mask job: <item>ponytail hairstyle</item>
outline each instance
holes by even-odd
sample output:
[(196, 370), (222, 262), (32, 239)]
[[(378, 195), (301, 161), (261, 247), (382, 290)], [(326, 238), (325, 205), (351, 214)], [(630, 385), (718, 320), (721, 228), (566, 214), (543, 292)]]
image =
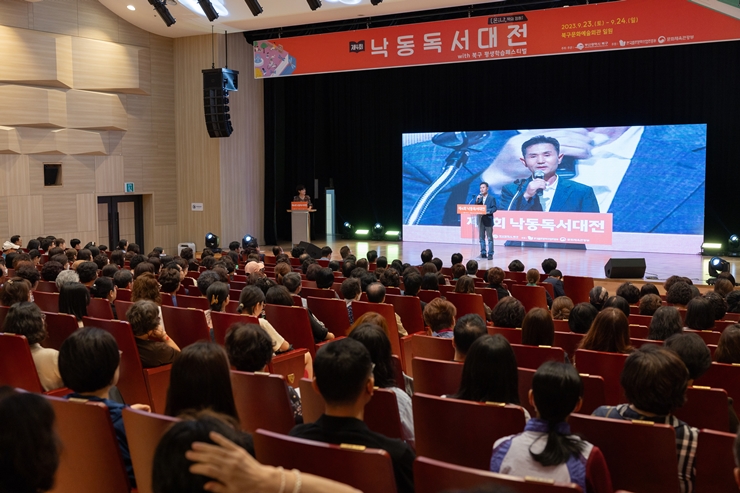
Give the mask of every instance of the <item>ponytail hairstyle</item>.
[(530, 454), (534, 460), (546, 467), (565, 463), (571, 456), (581, 453), (585, 445), (579, 438), (573, 438), (565, 433), (564, 424), (566, 419), (575, 409), (583, 393), (583, 383), (577, 371), (572, 365), (560, 362), (548, 361), (540, 366), (533, 377), (532, 390), (535, 406), (540, 418), (548, 423), (547, 443), (543, 451), (539, 454), (533, 453), (530, 446)]
[(223, 306), (229, 296), (229, 286), (225, 283), (219, 281), (213, 283), (207, 288), (206, 297), (207, 298), (212, 311), (220, 312), (223, 311)]
[(265, 295), (259, 287), (252, 285), (248, 285), (241, 291), (237, 312), (241, 314), (252, 315), (255, 307), (259, 303), (265, 303)]

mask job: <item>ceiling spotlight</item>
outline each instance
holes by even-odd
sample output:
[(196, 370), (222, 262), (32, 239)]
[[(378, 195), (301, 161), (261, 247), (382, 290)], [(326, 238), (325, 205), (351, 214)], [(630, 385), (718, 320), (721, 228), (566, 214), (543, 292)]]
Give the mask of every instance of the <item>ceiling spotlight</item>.
[(729, 272), (730, 267), (730, 263), (719, 257), (713, 257), (709, 262), (708, 267), (708, 271), (709, 275), (713, 277), (717, 277), (721, 272)]
[(213, 6), (210, 0), (197, 0), (200, 7), (210, 22), (212, 22), (220, 16)]
[(131, 11), (135, 11), (136, 9), (134, 5), (127, 5), (127, 9)]
[(312, 11), (314, 11), (322, 6), (321, 0), (307, 0), (307, 2)]
[(264, 11), (263, 10), (263, 9), (259, 3), (258, 0), (244, 0), (251, 11), (253, 16), (257, 16)]
[(166, 0), (148, 0), (149, 2), (154, 8), (165, 23), (168, 28), (174, 24), (175, 24), (176, 20), (169, 11), (166, 6)]
[(371, 0), (371, 4), (374, 6), (376, 6), (380, 4), (384, 0)]

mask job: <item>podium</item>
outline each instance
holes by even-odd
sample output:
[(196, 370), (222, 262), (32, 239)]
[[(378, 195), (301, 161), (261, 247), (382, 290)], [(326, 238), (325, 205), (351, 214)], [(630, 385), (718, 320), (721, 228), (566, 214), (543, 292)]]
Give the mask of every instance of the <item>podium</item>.
[[(479, 225), (479, 215), (486, 213), (486, 206), (483, 204), (457, 204), (457, 213), (461, 215), (461, 237), (467, 237), (469, 234), (473, 244), (478, 240), (478, 234), (477, 230)], [(474, 216), (475, 220), (471, 220)]]
[(310, 243), (310, 212), (314, 211), (308, 208), (308, 203), (299, 201), (297, 202), (291, 202), (291, 209), (287, 212), (291, 212), (291, 222), (292, 244), (297, 245), (302, 242), (306, 242)]

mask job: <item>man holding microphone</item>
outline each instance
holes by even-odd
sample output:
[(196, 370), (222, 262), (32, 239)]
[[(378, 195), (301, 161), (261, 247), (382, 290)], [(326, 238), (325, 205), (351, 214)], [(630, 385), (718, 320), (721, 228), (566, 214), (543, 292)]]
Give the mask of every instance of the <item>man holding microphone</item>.
[[(494, 252), (494, 247), (492, 231), (493, 229), (493, 215), (497, 210), (496, 201), (493, 195), (488, 193), (489, 187), (487, 182), (481, 182), (479, 188), (480, 192), (476, 199), (476, 204), (482, 205), (486, 205), (486, 213), (479, 215), (479, 236), (481, 252), (480, 257), (482, 259), (492, 260)], [(486, 234), (488, 237), (488, 254), (486, 254)]]

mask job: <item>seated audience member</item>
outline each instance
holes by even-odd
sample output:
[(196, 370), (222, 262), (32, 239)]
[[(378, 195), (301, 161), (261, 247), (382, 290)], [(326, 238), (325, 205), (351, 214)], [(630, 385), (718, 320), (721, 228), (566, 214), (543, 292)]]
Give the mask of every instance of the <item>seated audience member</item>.
[[(301, 291), (302, 287), (301, 278), (299, 274), (295, 272), (290, 272), (284, 276), (282, 284), (288, 291), (292, 295), (299, 295)], [(302, 306), (307, 309), (307, 299), (301, 296)]]
[(655, 294), (646, 294), (640, 298), (639, 303), (639, 314), (641, 315), (652, 316), (662, 305), (662, 300), (659, 295)]
[(330, 268), (326, 267), (320, 269), (316, 272), (316, 276), (315, 278), (318, 289), (326, 289), (330, 290), (333, 288), (334, 280), (334, 276)]
[[(540, 279), (540, 275), (537, 269), (529, 269), (526, 274), (527, 286), (537, 286)], [(552, 298), (547, 290), (545, 290), (547, 304), (550, 309), (553, 302)]]
[(131, 272), (127, 269), (120, 269), (114, 274), (113, 279), (115, 284), (118, 289), (132, 289), (133, 281), (133, 276)]
[(734, 290), (734, 284), (728, 279), (722, 278), (718, 278), (714, 285), (714, 291), (725, 297)]
[(459, 264), (454, 264), (451, 269), (452, 270), (452, 274), (453, 280), (457, 280), (466, 275), (467, 275), (467, 271), (465, 267), (462, 263), (457, 263)]
[(631, 344), (629, 332), (629, 323), (627, 317), (619, 310), (615, 308), (604, 308), (596, 317), (591, 327), (582, 340), (578, 348), (587, 350), (616, 353), (629, 353), (633, 351)]
[(60, 460), (61, 444), (55, 430), (55, 414), (49, 401), (40, 395), (23, 392), (16, 392), (9, 387), (0, 387), (0, 492), (44, 493), (53, 489), (55, 482), (55, 476)]
[[(688, 333), (675, 334), (664, 341), (664, 347), (676, 353), (681, 359), (687, 367), (689, 374), (688, 386), (693, 386), (695, 380), (702, 376), (711, 367), (712, 361), (711, 353), (705, 342), (695, 333)], [(737, 433), (739, 424), (738, 418), (734, 410), (732, 397), (728, 397), (728, 407), (729, 429), (731, 433)]]
[(621, 383), (628, 403), (615, 406), (603, 406), (596, 409), (592, 415), (603, 417), (633, 421), (646, 421), (671, 425), (675, 429), (679, 476), (681, 492), (686, 493), (692, 491), (693, 487), (698, 429), (691, 427), (671, 414), (684, 404), (689, 375), (687, 368), (678, 356), (673, 351), (652, 345), (645, 345), (631, 354), (626, 360), (621, 376)]
[(207, 289), (212, 283), (221, 281), (219, 274), (211, 270), (201, 273), (197, 279), (196, 284), (201, 296), (205, 297), (207, 294)]
[(30, 301), (31, 289), (30, 283), (25, 279), (18, 277), (14, 277), (6, 280), (0, 293), (0, 300), (3, 306), (9, 307), (16, 303)]
[(552, 317), (549, 311), (543, 308), (532, 308), (525, 316), (522, 322), (522, 344), (533, 346), (553, 346), (554, 340), (554, 325)]
[(432, 249), (424, 249), (426, 250), (422, 251), (420, 256), (422, 265), (426, 263), (430, 263), (434, 256), (431, 250)]
[(143, 368), (153, 368), (172, 363), (179, 354), (180, 349), (177, 345), (166, 333), (160, 322), (160, 309), (154, 302), (147, 300), (141, 300), (133, 303), (126, 314), (134, 335)]
[(434, 299), (427, 304), (423, 312), (424, 323), (428, 327), (429, 335), (437, 337), (448, 338), (453, 338), (454, 334), (453, 332), (455, 323), (456, 308), (452, 303), (440, 297)]
[(290, 436), (335, 444), (348, 443), (386, 450), (391, 458), (399, 493), (413, 493), (413, 463), (415, 456), (412, 448), (401, 440), (389, 438), (369, 430), (362, 420), (365, 406), (373, 396), (374, 380), (371, 356), (363, 344), (350, 338), (344, 338), (323, 346), (317, 352), (314, 364), (315, 378), (312, 386), (325, 400), (325, 413), (314, 423), (298, 425), (290, 432)]
[[(518, 371), (515, 355), (508, 341), (500, 333), (492, 336), (487, 334), (475, 340), (471, 345), (464, 363), (460, 386), (457, 393), (447, 397), (476, 402), (493, 402), (520, 405), (518, 389)], [(525, 409), (525, 418), (529, 419), (528, 413)]]
[(459, 253), (453, 253), (451, 256), (451, 266), (455, 267), (454, 266), (463, 262), (463, 256), (462, 254), (458, 252)]
[(114, 275), (119, 269), (119, 267), (115, 264), (108, 264), (101, 270), (101, 274), (102, 276), (110, 278), (112, 280)]
[(47, 336), (45, 316), (35, 303), (24, 301), (11, 305), (2, 327), (3, 332), (21, 335), (25, 336), (30, 347), (31, 354), (43, 389), (47, 391), (63, 387), (63, 383), (58, 368), (58, 351), (51, 348), (45, 348), (40, 345)]
[(576, 305), (571, 311), (568, 320), (568, 324), (571, 332), (583, 334), (587, 333), (599, 312), (591, 303), (583, 302)]
[(693, 295), (688, 283), (681, 281), (675, 281), (667, 291), (666, 298), (666, 302), (671, 305), (675, 305), (684, 308), (693, 297)]
[(376, 312), (366, 312), (366, 313), (357, 318), (347, 331), (346, 335), (350, 335), (353, 330), (360, 326), (364, 324), (370, 324), (375, 325), (379, 327), (385, 332), (387, 336), (390, 336), (390, 331), (388, 326), (387, 321), (383, 316)]
[[(120, 355), (115, 339), (108, 332), (94, 328), (83, 328), (70, 335), (61, 346), (59, 354), (59, 369), (65, 386), (74, 392), (64, 397), (103, 403), (107, 406), (131, 485), (135, 488), (136, 484), (121, 411), (127, 406), (109, 399), (109, 391), (117, 383), (119, 376)], [(150, 412), (150, 406), (143, 404), (131, 404), (132, 408)]]
[(69, 269), (71, 264), (70, 264), (69, 260), (66, 255), (62, 253), (58, 255), (50, 256), (50, 261), (54, 261), (59, 263), (63, 268), (63, 270), (67, 270)]
[(16, 276), (20, 277), (27, 280), (31, 286), (32, 291), (36, 290), (39, 282), (41, 278), (40, 274), (36, 267), (30, 264), (25, 263), (16, 267)]
[(289, 263), (283, 262), (279, 262), (275, 267), (274, 271), (275, 275), (275, 279), (277, 284), (282, 285), (283, 283), (284, 276), (289, 273), (293, 272), (291, 267)]
[[(386, 291), (385, 286), (378, 282), (374, 282), (367, 287), (367, 292), (368, 302), (373, 303), (385, 303), (385, 299)], [(400, 316), (394, 311), (399, 336), (404, 336), (409, 335), (403, 325)]]
[(427, 274), (435, 274), (435, 277), (438, 272), (435, 264), (431, 263), (432, 262), (428, 262), (421, 265), (421, 275), (423, 276)]
[(385, 287), (391, 287), (400, 288), (400, 276), (398, 272), (393, 268), (386, 268), (380, 276), (379, 280)]
[(71, 270), (64, 270), (58, 274), (57, 278), (55, 282), (57, 287), (57, 291), (61, 292), (62, 287), (69, 284), (79, 284), (79, 277), (75, 271)]
[(287, 471), (282, 468), (262, 465), (247, 452), (240, 444), (243, 434), (239, 432), (239, 425), (229, 417), (208, 411), (202, 411), (192, 415), (185, 415), (183, 420), (172, 425), (162, 438), (155, 452), (153, 462), (152, 487), (153, 493), (199, 493), (212, 488), (227, 488), (222, 491), (299, 491), (303, 493), (359, 493), (354, 488), (327, 479), (303, 473), (295, 469)]
[(396, 396), (402, 428), (402, 438), (413, 447), (415, 442), (412, 403), (411, 398), (405, 390), (397, 386), (395, 367), (393, 361), (390, 340), (381, 327), (365, 323), (353, 330), (348, 337), (358, 341), (364, 345), (370, 353), (373, 364), (373, 371), (375, 386), (393, 391)]
[(650, 283), (645, 283), (640, 289), (640, 298), (641, 298), (649, 294), (660, 295), (660, 293), (658, 289), (654, 284)]
[(698, 297), (690, 300), (686, 307), (687, 309), (684, 322), (686, 328), (693, 330), (712, 330), (715, 321), (714, 314), (714, 308), (711, 301), (703, 297)]
[(717, 348), (714, 354), (714, 361), (719, 363), (734, 364), (740, 364), (740, 324), (734, 324), (725, 328), (720, 337)]
[(63, 265), (58, 262), (49, 260), (42, 267), (41, 276), (44, 281), (51, 282), (55, 282), (58, 274), (64, 270)]
[[(207, 409), (231, 417), (236, 422), (240, 422), (233, 396), (229, 362), (225, 349), (212, 342), (200, 341), (183, 349), (178, 358), (173, 362), (170, 379), (165, 410), (166, 415), (176, 417), (184, 413), (192, 413)], [(242, 445), (254, 456), (251, 435), (244, 433)]]
[(492, 322), (495, 327), (510, 328), (520, 328), (525, 315), (525, 310), (523, 305), (520, 301), (513, 297), (509, 296), (500, 301), (492, 310)]
[(555, 298), (552, 305), (551, 313), (553, 320), (568, 320), (570, 314), (574, 307), (573, 301), (569, 297), (565, 296), (560, 296)]
[(557, 298), (565, 295), (564, 286), (562, 280), (563, 275), (561, 271), (557, 269), (553, 269), (548, 273), (548, 277), (542, 281), (553, 285), (554, 297)]
[(549, 276), (551, 275), (551, 271), (557, 269), (557, 261), (551, 258), (547, 258), (542, 261), (541, 265), (543, 273), (548, 275)]
[(82, 318), (87, 316), (87, 308), (90, 302), (90, 293), (87, 287), (80, 283), (72, 283), (62, 286), (59, 296), (59, 313), (71, 314), (75, 316), (78, 322), (79, 327), (83, 326)]
[(115, 250), (111, 253), (110, 262), (111, 263), (117, 265), (118, 267), (122, 269), (124, 267), (125, 263), (124, 257), (125, 253), (121, 250)]
[(618, 309), (624, 313), (627, 318), (630, 314), (630, 306), (626, 299), (618, 295), (617, 296), (613, 296), (607, 299), (602, 308), (602, 310), (605, 308), (614, 308)]
[(703, 295), (705, 299), (709, 300), (712, 306), (714, 320), (722, 320), (725, 316), (727, 312), (728, 305), (726, 299), (718, 293), (714, 292), (709, 292)]
[(361, 285), (359, 280), (354, 278), (347, 278), (342, 282), (341, 287), (342, 295), (346, 304), (350, 324), (354, 324), (354, 318), (352, 304), (353, 301), (359, 301), (362, 294)]
[(497, 290), (498, 299), (500, 300), (505, 297), (510, 296), (510, 292), (508, 290), (506, 286), (503, 282), (505, 277), (505, 273), (501, 268), (497, 267), (493, 267), (487, 271), (487, 280), (489, 284), (489, 288)]
[(181, 284), (181, 272), (179, 268), (169, 267), (165, 267), (159, 272), (158, 282), (160, 286), (160, 290), (161, 296), (169, 296), (172, 302), (172, 306), (178, 307), (176, 296)]
[(90, 293), (91, 297), (103, 299), (107, 300), (111, 307), (115, 319), (116, 312), (114, 304), (117, 294), (117, 289), (111, 278), (105, 277), (99, 277), (90, 288)]
[(470, 313), (463, 316), (456, 321), (453, 332), (453, 347), (455, 350), (454, 361), (460, 362), (464, 362), (467, 354), (473, 342), (482, 336), (487, 334), (486, 322), (477, 314)]
[[(316, 281), (316, 276), (322, 269), (321, 265), (315, 262), (312, 258), (312, 263), (304, 262), (304, 266), (308, 266), (305, 270), (306, 280), (311, 281)], [(332, 284), (333, 282), (333, 274), (332, 276)]]
[[(268, 366), (273, 356), (272, 341), (266, 331), (257, 324), (249, 324), (237, 323), (232, 326), (227, 333), (225, 340), (225, 347), (230, 364), (238, 371), (247, 372), (269, 371)], [(288, 395), (291, 403), (296, 424), (303, 423), (301, 400), (294, 388), (288, 385)]]
[(435, 266), (437, 270), (437, 272), (441, 272), (441, 270), (443, 266), (443, 261), (440, 259), (436, 257), (431, 260), (431, 261)]
[(499, 439), (494, 444), (490, 467), (491, 471), (515, 476), (545, 478), (563, 483), (576, 482), (586, 493), (609, 493), (613, 491), (608, 467), (600, 449), (576, 435), (571, 434), (567, 419), (571, 413), (579, 411), (582, 404), (583, 384), (580, 376), (572, 365), (548, 360), (535, 373), (529, 393), (529, 401), (536, 411), (536, 417), (527, 422), (523, 433)]
[[(460, 278), (456, 284), (454, 292), (456, 293), (469, 294), (476, 294), (475, 289), (475, 283), (474, 278), (468, 275), (465, 275)], [(484, 302), (484, 310), (486, 315), (486, 319), (490, 321), (491, 315), (491, 309)]]
[(737, 291), (734, 291), (728, 294), (725, 299), (728, 305), (727, 313), (740, 313), (740, 290)]
[(93, 261), (100, 270), (101, 270), (106, 266), (109, 264), (109, 260), (106, 254), (99, 254), (93, 258)]
[(654, 313), (650, 322), (648, 339), (652, 340), (663, 341), (675, 334), (683, 332), (683, 321), (679, 312), (675, 307), (669, 306), (661, 306)]
[(478, 263), (476, 260), (470, 259), (466, 264), (466, 271), (468, 275), (472, 277), (476, 277), (477, 276), (478, 268)]
[(639, 302), (640, 296), (640, 290), (633, 284), (629, 282), (625, 282), (617, 288), (616, 296), (620, 296), (626, 300), (629, 305), (635, 305)]
[(605, 303), (609, 297), (608, 291), (604, 288), (600, 286), (596, 286), (590, 290), (589, 295), (589, 300), (592, 305), (599, 311), (603, 308)]
[[(266, 303), (274, 305), (293, 306), (293, 301), (291, 296), (287, 289), (283, 286), (272, 286), (267, 292), (265, 299)], [(309, 319), (312, 331), (314, 342), (318, 343), (328, 340), (334, 339), (335, 335), (328, 331), (324, 324), (316, 318), (310, 310), (306, 309), (308, 311)]]
[(518, 259), (514, 259), (516, 260), (511, 261), (508, 266), (508, 271), (511, 272), (523, 272), (525, 271), (525, 267), (523, 263)]
[[(422, 276), (417, 272), (412, 272), (404, 275), (403, 279), (404, 283), (404, 288), (403, 295), (410, 296), (418, 296), (419, 290), (421, 289), (422, 281)], [(422, 312), (426, 304), (425, 302), (420, 300), (420, 304)]]
[(437, 275), (433, 273), (427, 273), (422, 276), (421, 286), (421, 290), (428, 290), (439, 291), (439, 281)]
[(209, 286), (206, 293), (206, 298), (209, 303), (209, 309), (205, 311), (206, 320), (209, 328), (213, 329), (211, 314), (213, 312), (223, 312), (225, 306), (230, 302), (229, 289), (229, 285), (222, 282), (215, 282)]
[(367, 271), (369, 270), (369, 263), (366, 258), (361, 258), (356, 261), (356, 268), (358, 268)]

